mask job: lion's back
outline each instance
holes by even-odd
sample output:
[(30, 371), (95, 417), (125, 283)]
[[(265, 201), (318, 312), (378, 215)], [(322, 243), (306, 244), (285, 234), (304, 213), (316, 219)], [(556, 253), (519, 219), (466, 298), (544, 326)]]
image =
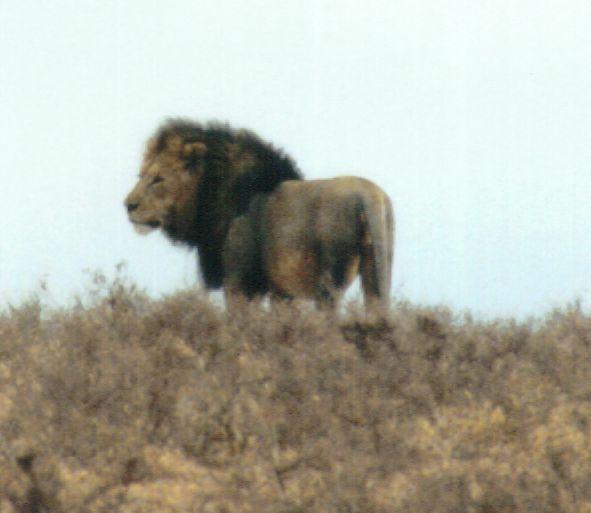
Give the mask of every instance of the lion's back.
[(337, 269), (343, 276), (339, 281), (347, 282), (356, 274), (363, 228), (360, 222), (365, 196), (381, 197), (384, 193), (370, 181), (359, 177), (343, 176), (332, 179), (282, 183), (269, 197), (260, 222), (261, 256), (270, 282), (283, 293), (295, 296), (314, 297), (317, 293), (319, 277), (325, 269)]

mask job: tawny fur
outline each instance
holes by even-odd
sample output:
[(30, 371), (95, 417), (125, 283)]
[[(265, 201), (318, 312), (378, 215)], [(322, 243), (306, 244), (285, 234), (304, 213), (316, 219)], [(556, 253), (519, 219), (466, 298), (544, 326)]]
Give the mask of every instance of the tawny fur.
[(366, 303), (388, 304), (389, 299), (392, 267), (394, 228), (391, 202), (385, 193), (372, 182), (358, 177), (339, 177), (333, 179), (282, 183), (274, 192), (256, 199), (246, 214), (233, 221), (224, 250), (225, 288), (229, 300), (238, 295), (252, 296), (260, 292), (250, 286), (262, 274), (267, 282), (263, 292), (270, 292), (276, 297), (292, 298), (301, 297), (315, 300), (319, 306), (336, 307), (341, 297), (356, 276), (360, 275)]
[(222, 261), (223, 246), (232, 220), (247, 211), (252, 198), (260, 194), (268, 194), (281, 182), (287, 180), (300, 180), (303, 176), (289, 157), (248, 130), (235, 130), (224, 124), (212, 123), (204, 125), (184, 120), (171, 120), (160, 127), (147, 143), (138, 182), (125, 201), (130, 221), (143, 233), (159, 228), (173, 241), (197, 248), (199, 254), (201, 274), (207, 288), (218, 288), (223, 285), (224, 273)]
[(223, 286), (229, 303), (243, 296), (250, 299), (270, 293), (275, 297), (302, 297), (314, 299), (318, 304), (335, 306), (354, 278), (360, 273), (366, 303), (376, 300), (384, 304), (389, 301), (394, 230), (391, 202), (386, 194), (370, 181), (355, 177), (341, 177), (330, 180), (302, 181), (302, 175), (290, 158), (249, 131), (233, 129), (220, 123), (203, 125), (183, 120), (172, 120), (160, 127), (147, 144), (138, 182), (125, 201), (130, 221), (143, 233), (159, 228), (172, 240), (197, 248), (204, 282), (209, 289)]

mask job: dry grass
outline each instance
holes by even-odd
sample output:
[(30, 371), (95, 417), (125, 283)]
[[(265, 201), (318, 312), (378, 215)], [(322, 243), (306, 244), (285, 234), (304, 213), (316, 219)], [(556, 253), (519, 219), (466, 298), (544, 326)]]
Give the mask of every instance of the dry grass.
[(64, 310), (44, 309), (36, 298), (0, 315), (0, 513), (67, 512), (350, 513), (447, 512), (591, 512), (591, 318), (574, 305), (535, 321), (519, 323), (510, 320), (481, 323), (440, 310), (397, 304), (387, 320), (367, 318), (355, 308), (337, 321), (304, 306), (282, 307), (271, 313), (249, 306), (228, 314), (194, 293), (184, 292), (155, 302), (118, 278), (108, 284), (98, 275), (91, 299)]

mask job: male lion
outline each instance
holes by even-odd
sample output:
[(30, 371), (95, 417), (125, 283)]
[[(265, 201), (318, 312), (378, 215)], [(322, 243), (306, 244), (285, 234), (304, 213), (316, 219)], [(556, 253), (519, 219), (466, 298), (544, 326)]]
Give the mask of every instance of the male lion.
[(393, 218), (390, 200), (384, 192), (370, 181), (355, 177), (341, 177), (329, 180), (303, 181), (302, 175), (290, 158), (249, 131), (232, 129), (226, 125), (212, 123), (204, 125), (184, 120), (171, 120), (158, 129), (147, 145), (138, 182), (125, 201), (129, 219), (142, 234), (159, 227), (171, 239), (197, 248), (204, 282), (208, 289), (223, 287), (229, 304), (241, 297), (250, 299), (270, 293), (275, 297), (301, 297), (313, 299), (320, 305), (335, 306), (356, 275), (360, 273), (366, 304), (376, 300), (386, 305), (389, 301), (393, 246)]

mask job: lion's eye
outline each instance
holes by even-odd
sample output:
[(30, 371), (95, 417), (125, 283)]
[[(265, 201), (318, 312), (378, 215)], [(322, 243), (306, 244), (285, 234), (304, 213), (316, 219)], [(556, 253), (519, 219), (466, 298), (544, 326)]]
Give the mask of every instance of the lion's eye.
[(152, 186), (156, 185), (164, 181), (164, 180), (161, 176), (158, 176), (154, 177), (150, 184)]

